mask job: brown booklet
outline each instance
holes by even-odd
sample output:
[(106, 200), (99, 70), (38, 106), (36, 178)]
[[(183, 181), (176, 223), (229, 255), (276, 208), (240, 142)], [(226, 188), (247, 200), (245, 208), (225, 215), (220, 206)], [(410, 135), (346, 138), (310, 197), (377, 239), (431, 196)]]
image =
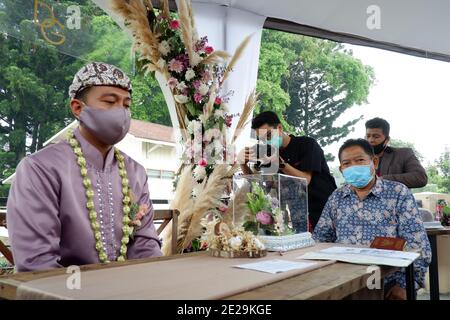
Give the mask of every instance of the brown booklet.
[(380, 249), (402, 251), (404, 250), (406, 244), (406, 240), (400, 238), (388, 237), (375, 237), (370, 246), (371, 248), (378, 249)]

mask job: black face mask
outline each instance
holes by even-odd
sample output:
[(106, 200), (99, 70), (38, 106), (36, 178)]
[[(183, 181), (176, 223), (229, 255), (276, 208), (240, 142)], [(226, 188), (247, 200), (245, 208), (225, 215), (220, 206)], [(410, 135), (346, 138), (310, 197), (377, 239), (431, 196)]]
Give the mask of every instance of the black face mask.
[(375, 154), (379, 154), (384, 151), (387, 146), (387, 144), (385, 145), (386, 142), (388, 138), (386, 138), (383, 142), (377, 145), (373, 146), (373, 149)]

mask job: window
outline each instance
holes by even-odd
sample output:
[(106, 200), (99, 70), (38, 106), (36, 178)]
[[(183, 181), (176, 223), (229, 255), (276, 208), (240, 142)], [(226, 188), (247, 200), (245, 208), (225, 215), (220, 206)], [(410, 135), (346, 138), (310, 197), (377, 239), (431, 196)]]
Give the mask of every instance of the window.
[(147, 175), (149, 178), (164, 179), (170, 180), (174, 179), (174, 172), (172, 171), (161, 170), (151, 169), (147, 169)]
[(174, 172), (170, 171), (162, 171), (162, 176), (161, 174), (162, 179), (167, 179), (171, 180), (174, 179)]
[(161, 170), (148, 169), (147, 172), (147, 176), (150, 178), (159, 178), (157, 179), (161, 178)]

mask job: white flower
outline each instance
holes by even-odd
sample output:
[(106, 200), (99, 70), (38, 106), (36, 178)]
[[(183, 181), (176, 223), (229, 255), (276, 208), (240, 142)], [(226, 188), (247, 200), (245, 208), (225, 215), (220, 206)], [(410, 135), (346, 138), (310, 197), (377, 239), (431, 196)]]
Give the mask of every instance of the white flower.
[(236, 236), (229, 239), (229, 244), (232, 249), (237, 251), (241, 249), (240, 248), (242, 244), (242, 237), (240, 236)]
[(198, 91), (202, 96), (203, 96), (207, 94), (209, 90), (209, 86), (203, 83), (199, 86)]
[(193, 172), (194, 178), (198, 180), (204, 179), (206, 176), (206, 171), (205, 167), (201, 166), (196, 166), (196, 167)]
[(214, 149), (217, 151), (215, 152), (222, 153), (224, 150), (224, 146), (221, 140), (219, 139), (215, 139), (213, 143)]
[(178, 83), (177, 88), (178, 90), (183, 91), (187, 88), (187, 86), (183, 80), (182, 82)]
[(202, 58), (198, 53), (194, 52), (191, 59), (190, 64), (191, 65), (195, 67), (196, 66), (202, 61)]
[(284, 218), (282, 213), (281, 212), (277, 214), (275, 218), (276, 222), (277, 225), (280, 233), (284, 233), (285, 229), (284, 222)]
[(174, 98), (176, 101), (177, 102), (183, 104), (187, 103), (189, 100), (188, 96), (184, 95), (180, 94), (182, 95), (175, 95)]
[(204, 134), (204, 141), (210, 141), (214, 138), (216, 138), (220, 137), (221, 133), (219, 129), (214, 128), (212, 129), (208, 129)]
[(198, 184), (193, 188), (192, 193), (193, 197), (198, 197), (198, 194), (199, 196), (202, 190), (201, 189), (201, 184)]
[(156, 66), (160, 69), (162, 70), (162, 68), (163, 70), (166, 63), (164, 59), (160, 58), (157, 62)]
[(255, 238), (254, 237), (253, 242), (256, 248), (260, 250), (264, 250), (265, 248), (264, 244), (257, 238)]
[(195, 77), (195, 73), (193, 69), (190, 68), (186, 71), (185, 78), (188, 82), (189, 81), (193, 78)]
[(220, 118), (224, 117), (224, 111), (220, 109), (216, 109), (218, 110), (215, 110), (214, 116), (218, 118)]
[(190, 134), (194, 134), (194, 132), (199, 131), (201, 131), (201, 122), (199, 121), (194, 120), (189, 122), (187, 129), (189, 133)]
[(164, 41), (161, 42), (158, 47), (159, 52), (164, 56), (166, 56), (170, 51), (170, 46), (168, 42), (164, 40)]

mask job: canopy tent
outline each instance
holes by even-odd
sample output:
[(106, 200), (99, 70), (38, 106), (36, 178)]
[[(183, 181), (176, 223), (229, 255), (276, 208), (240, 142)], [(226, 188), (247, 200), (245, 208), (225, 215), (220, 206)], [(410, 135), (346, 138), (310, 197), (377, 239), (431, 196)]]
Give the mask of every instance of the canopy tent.
[(450, 2), (446, 0), (319, 0), (312, 1), (305, 0), (199, 0), (195, 2), (215, 3), (250, 12), (267, 17), (265, 27), (331, 39), (350, 43), (367, 45), (420, 56), (450, 61), (450, 41), (447, 33), (450, 28)]
[[(450, 40), (447, 33), (450, 28), (450, 1), (444, 0), (292, 0), (193, 0), (194, 4), (199, 3), (229, 7), (266, 17), (264, 27), (351, 43), (365, 45), (436, 59), (450, 61)], [(101, 7), (108, 11), (108, 0), (93, 0)], [(175, 1), (171, 0), (171, 8), (175, 9)], [(368, 23), (380, 28), (368, 27)], [(159, 1), (153, 1), (156, 6)]]

